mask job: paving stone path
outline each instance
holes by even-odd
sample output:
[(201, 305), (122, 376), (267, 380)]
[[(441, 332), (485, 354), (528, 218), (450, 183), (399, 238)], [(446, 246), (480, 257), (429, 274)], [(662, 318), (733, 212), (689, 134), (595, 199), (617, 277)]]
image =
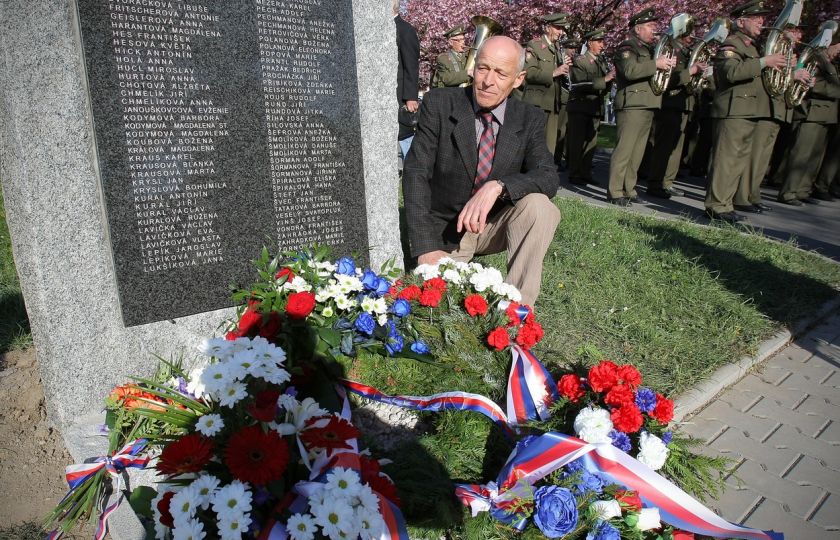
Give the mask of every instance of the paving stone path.
[(706, 441), (708, 452), (731, 457), (736, 467), (726, 481), (728, 486), (721, 498), (709, 505), (730, 521), (765, 530), (772, 529), (784, 533), (787, 540), (840, 538), (840, 372), (840, 311), (836, 311), (808, 333), (759, 366), (756, 370), (714, 399), (696, 415), (686, 420), (684, 431)]

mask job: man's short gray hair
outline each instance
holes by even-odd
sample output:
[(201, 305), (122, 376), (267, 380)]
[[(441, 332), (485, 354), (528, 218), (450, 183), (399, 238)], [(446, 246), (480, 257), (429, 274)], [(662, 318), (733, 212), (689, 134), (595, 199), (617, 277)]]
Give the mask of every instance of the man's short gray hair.
[[(518, 71), (523, 71), (525, 66), (526, 58), (526, 52), (524, 48), (518, 43), (514, 42), (516, 44), (518, 53)], [(478, 59), (480, 55), (481, 51), (488, 41), (494, 37), (503, 37), (501, 36), (492, 36), (489, 38), (484, 40), (481, 45), (477, 49), (475, 58)]]

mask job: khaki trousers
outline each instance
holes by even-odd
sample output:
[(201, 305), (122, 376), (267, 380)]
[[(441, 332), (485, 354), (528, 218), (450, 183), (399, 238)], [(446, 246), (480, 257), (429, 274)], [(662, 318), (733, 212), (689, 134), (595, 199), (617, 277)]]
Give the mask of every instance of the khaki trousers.
[(725, 118), (716, 120), (715, 131), (715, 143), (712, 154), (712, 160), (705, 201), (706, 209), (719, 213), (733, 212), (733, 200), (738, 187), (741, 176), (745, 174), (752, 149), (752, 140), (758, 121), (754, 119), (742, 118)]
[(568, 156), (565, 156), (568, 118), (568, 112), (565, 106), (557, 113), (557, 138), (555, 142), (554, 160), (557, 165), (560, 165), (564, 156), (568, 161)]
[(771, 119), (762, 119), (757, 122), (754, 132), (749, 164), (745, 173), (741, 176), (734, 200), (735, 204), (741, 206), (753, 205), (761, 202), (761, 195), (760, 186), (769, 169), (776, 140), (782, 126), (778, 121)]
[(558, 113), (554, 112), (544, 111), (546, 115), (545, 135), (548, 149), (551, 154), (555, 156), (555, 149), (557, 142), (559, 119)]
[(613, 199), (636, 196), (637, 173), (645, 152), (645, 148), (653, 121), (655, 110), (651, 109), (623, 110), (617, 112), (617, 137), (616, 146), (613, 152), (610, 165), (609, 184), (607, 195), (608, 199)]
[(796, 129), (793, 138), (794, 142), (787, 159), (784, 182), (780, 190), (778, 198), (782, 201), (788, 201), (794, 199), (804, 199), (810, 195), (820, 169), (825, 151), (829, 129), (829, 125), (812, 122), (801, 122)]
[(518, 288), (522, 295), (522, 303), (533, 306), (540, 292), (544, 256), (549, 247), (561, 218), (561, 212), (548, 197), (542, 194), (532, 193), (496, 214), (486, 225), (482, 234), (466, 232), (462, 238), (458, 249), (451, 253), (450, 257), (457, 261), (467, 262), (475, 256), (507, 251), (507, 273), (506, 282)]
[(829, 193), (832, 186), (836, 187), (840, 186), (840, 125), (836, 124), (829, 127), (831, 134), (825, 155), (816, 181), (814, 187), (815, 191), (825, 194)]
[(597, 138), (600, 121), (599, 117), (576, 113), (568, 113), (568, 133), (566, 141), (567, 145), (566, 158), (567, 158), (570, 181), (587, 182), (592, 182), (592, 164), (597, 145)]
[(649, 168), (650, 172), (648, 182), (649, 188), (671, 188), (679, 170), (689, 113), (673, 109), (662, 109), (656, 113), (656, 126), (652, 153)]

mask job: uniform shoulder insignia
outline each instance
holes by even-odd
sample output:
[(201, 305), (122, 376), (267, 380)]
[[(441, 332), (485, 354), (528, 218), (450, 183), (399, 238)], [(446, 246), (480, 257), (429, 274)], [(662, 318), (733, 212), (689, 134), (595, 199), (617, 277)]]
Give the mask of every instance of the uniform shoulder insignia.
[(621, 57), (627, 59), (625, 58), (629, 58), (631, 55), (630, 51), (626, 49), (621, 52)]
[(722, 51), (723, 56), (728, 58), (732, 58), (737, 56), (737, 54), (734, 50), (728, 49)]
[(532, 50), (528, 49), (526, 51), (526, 61), (531, 59), (533, 56)]
[(544, 49), (548, 48), (547, 47), (547, 45), (543, 43), (542, 45), (541, 43), (541, 48)]

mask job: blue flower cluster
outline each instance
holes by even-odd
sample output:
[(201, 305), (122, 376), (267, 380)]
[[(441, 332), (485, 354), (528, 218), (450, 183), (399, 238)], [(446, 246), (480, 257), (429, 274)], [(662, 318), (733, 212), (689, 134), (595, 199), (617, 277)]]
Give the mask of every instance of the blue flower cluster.
[(370, 269), (365, 269), (362, 275), (361, 280), (365, 290), (373, 294), (377, 297), (383, 296), (389, 291), (391, 283), (387, 279), (378, 275)]
[(589, 531), (586, 537), (586, 540), (621, 540), (620, 531), (607, 521), (599, 520), (593, 529)]
[(547, 538), (561, 538), (576, 528), (579, 519), (576, 498), (570, 490), (557, 486), (542, 486), (536, 490), (534, 497), (536, 505), (536, 510), (533, 518), (536, 525)]
[(631, 441), (628, 435), (622, 432), (615, 430), (610, 430), (609, 436), (612, 441), (612, 445), (628, 454), (632, 450), (632, 446)]
[(644, 413), (649, 413), (653, 411), (657, 403), (656, 393), (651, 389), (644, 387), (640, 387), (636, 390), (635, 403), (640, 410)]

